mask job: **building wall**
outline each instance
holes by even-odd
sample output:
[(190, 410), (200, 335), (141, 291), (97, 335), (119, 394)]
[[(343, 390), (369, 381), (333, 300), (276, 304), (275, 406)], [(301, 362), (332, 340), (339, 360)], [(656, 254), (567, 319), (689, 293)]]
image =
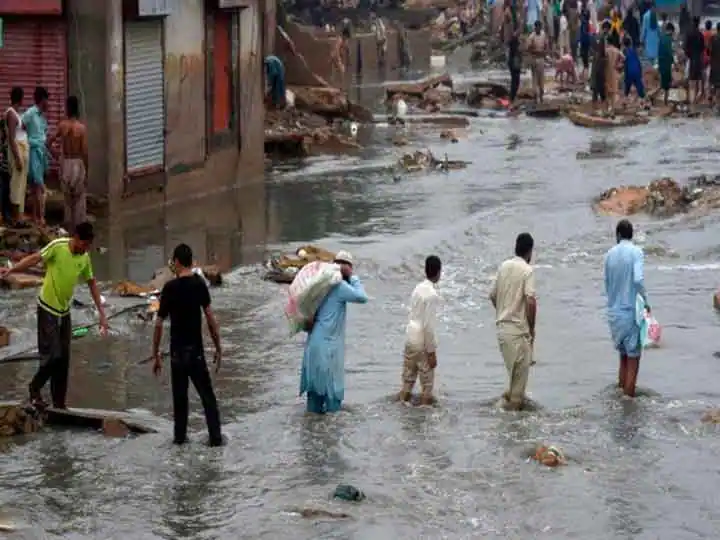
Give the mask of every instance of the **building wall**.
[(166, 122), (166, 162), (169, 173), (191, 166), (196, 166), (204, 162), (206, 155), (206, 111), (205, 100), (206, 90), (205, 33), (205, 12), (203, 0), (184, 0), (177, 4), (175, 12), (165, 19), (165, 80)]
[(264, 161), (263, 144), (264, 135), (263, 78), (262, 57), (266, 16), (262, 20), (259, 6), (274, 12), (274, 0), (251, 0), (250, 7), (239, 10), (240, 35), (238, 59), (239, 87), (235, 89), (239, 125), (232, 140), (225, 140), (222, 145), (208, 145), (208, 103), (206, 99), (208, 83), (206, 26), (209, 21), (204, 0), (179, 0), (173, 13), (164, 19), (165, 36), (166, 170), (137, 181), (130, 181), (125, 170), (125, 153), (123, 17), (123, 0), (66, 0), (66, 7), (70, 21), (69, 53), (70, 57), (70, 91), (78, 95), (83, 103), (83, 115), (88, 121), (91, 141), (89, 178), (91, 191), (109, 196), (111, 211), (123, 212), (193, 196), (205, 192), (252, 182), (262, 178)]
[[(328, 60), (334, 51), (337, 34), (287, 21), (284, 28), (294, 45), (296, 51), (304, 57), (306, 65), (293, 53), (290, 46), (281, 39), (275, 39), (276, 53), (285, 63), (288, 84), (303, 85), (314, 85), (312, 74), (319, 76), (331, 85), (347, 90), (358, 82), (369, 83), (397, 77), (400, 67), (400, 38), (397, 31), (389, 28), (387, 34), (386, 66), (384, 70), (379, 70), (376, 40), (373, 34), (367, 33), (354, 35), (349, 43), (349, 61), (344, 75)], [(429, 30), (408, 30), (408, 37), (412, 58), (411, 69), (422, 71), (429, 69), (431, 48)]]
[(89, 138), (92, 143), (89, 157), (88, 180), (89, 190), (96, 194), (105, 194), (108, 190), (108, 152), (100, 150), (108, 147), (108, 136), (106, 87), (107, 81), (106, 73), (107, 41), (108, 32), (106, 11), (106, 4), (95, 0), (72, 0), (65, 3), (68, 23), (69, 94), (78, 96), (80, 103), (80, 115), (87, 122)]

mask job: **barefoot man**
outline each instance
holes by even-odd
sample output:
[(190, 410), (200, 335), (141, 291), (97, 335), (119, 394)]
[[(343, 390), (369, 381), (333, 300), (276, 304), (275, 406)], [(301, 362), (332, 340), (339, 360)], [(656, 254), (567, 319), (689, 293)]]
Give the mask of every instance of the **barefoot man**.
[(406, 329), (406, 337), (400, 399), (406, 402), (410, 400), (413, 387), (419, 375), (421, 390), (421, 405), (429, 405), (433, 403), (434, 374), (437, 363), (436, 351), (437, 343), (435, 327), (436, 323), (437, 309), (440, 299), (437, 289), (437, 284), (441, 275), (441, 261), (437, 256), (431, 255), (425, 261), (425, 279), (415, 287), (411, 296), (409, 320)]
[(530, 367), (533, 363), (533, 351), (537, 308), (534, 275), (531, 262), (534, 241), (530, 233), (521, 233), (516, 239), (515, 256), (503, 262), (500, 267), (493, 287), (490, 294), (490, 299), (496, 310), (496, 323), (499, 346), (508, 374), (509, 382), (508, 389), (503, 395), (506, 407), (511, 410), (520, 410), (524, 403)]
[(65, 226), (72, 232), (76, 225), (86, 221), (86, 178), (88, 163), (88, 155), (87, 132), (85, 124), (79, 120), (79, 103), (76, 96), (68, 96), (66, 103), (67, 118), (60, 121), (55, 132), (48, 142), (48, 147), (51, 151), (55, 142), (59, 140), (61, 147), (60, 161), (61, 165), (61, 187), (64, 198), (64, 214)]
[(638, 294), (642, 297), (645, 307), (649, 313), (650, 309), (644, 285), (644, 258), (642, 249), (633, 243), (633, 226), (628, 220), (622, 219), (616, 227), (617, 244), (606, 253), (604, 267), (604, 274), (608, 319), (611, 336), (620, 358), (618, 385), (628, 397), (634, 397), (642, 347), (640, 327), (636, 310)]

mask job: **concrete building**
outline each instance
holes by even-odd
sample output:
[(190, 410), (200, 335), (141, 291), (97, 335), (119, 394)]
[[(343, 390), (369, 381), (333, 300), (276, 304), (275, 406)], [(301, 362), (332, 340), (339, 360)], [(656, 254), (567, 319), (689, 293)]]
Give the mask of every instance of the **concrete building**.
[(49, 119), (51, 130), (64, 112), (64, 99), (69, 94), (78, 95), (90, 135), (89, 191), (108, 197), (112, 211), (134, 211), (148, 205), (251, 182), (261, 177), (263, 165), (263, 49), (273, 42), (267, 37), (268, 13), (274, 18), (275, 0), (19, 0), (0, 0), (0, 15), (4, 21), (3, 45), (0, 49), (0, 101), (8, 99), (11, 86), (24, 86), (28, 105), (35, 85), (47, 86), (51, 96)]

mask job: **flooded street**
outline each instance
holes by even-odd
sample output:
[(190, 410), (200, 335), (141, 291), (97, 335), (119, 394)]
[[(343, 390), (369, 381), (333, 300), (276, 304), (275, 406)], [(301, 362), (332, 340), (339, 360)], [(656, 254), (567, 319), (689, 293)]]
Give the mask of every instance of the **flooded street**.
[[(720, 518), (716, 488), (720, 442), (717, 430), (699, 423), (704, 410), (720, 403), (717, 319), (710, 298), (718, 283), (718, 215), (657, 220), (635, 217), (638, 241), (646, 248), (646, 282), (653, 311), (664, 328), (662, 349), (648, 351), (641, 363), (638, 400), (624, 401), (616, 395), (617, 361), (604, 319), (601, 258), (614, 241), (615, 219), (594, 216), (589, 200), (614, 184), (644, 184), (657, 177), (719, 172), (716, 121), (656, 121), (646, 126), (604, 133), (577, 128), (565, 120), (473, 118), (467, 137), (454, 146), (440, 140), (436, 129), (423, 142), (437, 155), (473, 161), (467, 170), (399, 177), (382, 168), (402, 152), (389, 144), (390, 132), (377, 128), (378, 143), (364, 158), (321, 159), (268, 176), (264, 185), (191, 203), (113, 225), (102, 237), (108, 253), (96, 259), (101, 278), (147, 280), (181, 238), (194, 248), (199, 260), (221, 259), (237, 268), (212, 295), (227, 355), (216, 383), (229, 445), (220, 449), (206, 448), (203, 412), (192, 394), (193, 443), (183, 448), (171, 447), (170, 424), (163, 421), (161, 433), (122, 441), (84, 432), (52, 431), (4, 444), (0, 469), (0, 517), (28, 526), (16, 538), (203, 539), (584, 538), (682, 539), (719, 538)], [(289, 337), (283, 311), (285, 287), (259, 280), (263, 252), (289, 250), (308, 242), (351, 251), (371, 302), (348, 308), (346, 410), (336, 416), (306, 417), (297, 392), (303, 340)], [(73, 406), (132, 410), (170, 420), (171, 406), (167, 372), (157, 382), (139, 361), (150, 354), (151, 327), (129, 318), (112, 320), (113, 335), (105, 341), (93, 336), (75, 343), (69, 403)], [(539, 309), (536, 360), (528, 389), (542, 409), (534, 413), (506, 413), (493, 406), (505, 386), (505, 370), (497, 346), (488, 291), (497, 265), (513, 251), (515, 236), (524, 230), (534, 234)], [(435, 409), (409, 408), (390, 401), (399, 388), (407, 301), (431, 252), (444, 262), (437, 382), (440, 403)], [(3, 317), (32, 345), (34, 317), (33, 292), (3, 293)], [(22, 398), (35, 363), (0, 365), (2, 399)], [(571, 463), (553, 471), (526, 462), (527, 448), (544, 441), (563, 447)], [(369, 499), (356, 505), (328, 500), (337, 483), (350, 483), (364, 490)], [(307, 506), (349, 512), (353, 519), (314, 522), (291, 512)], [(624, 158), (577, 160), (575, 155), (603, 139)]]

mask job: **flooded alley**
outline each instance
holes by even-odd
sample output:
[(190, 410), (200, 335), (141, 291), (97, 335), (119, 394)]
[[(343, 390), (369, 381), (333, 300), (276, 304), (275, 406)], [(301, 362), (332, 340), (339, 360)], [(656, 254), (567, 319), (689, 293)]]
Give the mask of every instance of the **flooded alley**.
[[(715, 486), (720, 440), (717, 430), (700, 422), (703, 412), (720, 403), (717, 325), (710, 298), (717, 287), (720, 213), (667, 219), (633, 218), (646, 254), (646, 283), (655, 315), (664, 327), (662, 348), (645, 353), (638, 378), (641, 394), (635, 401), (621, 400), (615, 390), (617, 363), (604, 318), (601, 258), (614, 241), (616, 219), (595, 216), (590, 200), (615, 184), (644, 184), (659, 177), (718, 172), (716, 120), (656, 120), (647, 125), (602, 133), (575, 127), (569, 121), (472, 117), (467, 136), (454, 145), (439, 139), (436, 131), (414, 134), (437, 155), (472, 161), (466, 170), (398, 175), (386, 169), (402, 152), (389, 144), (391, 128), (376, 128), (375, 145), (359, 158), (318, 158), (268, 174), (262, 184), (128, 217), (105, 228), (98, 243), (108, 250), (93, 257), (102, 280), (148, 279), (180, 240), (191, 244), (198, 258), (234, 268), (212, 295), (225, 349), (225, 366), (215, 379), (229, 445), (221, 449), (207, 449), (200, 403), (191, 398), (192, 444), (172, 448), (169, 422), (158, 433), (129, 439), (108, 439), (92, 433), (54, 430), (4, 443), (0, 471), (0, 519), (23, 525), (16, 538), (203, 539), (582, 538), (586, 540), (717, 538), (720, 530)], [(297, 391), (303, 340), (289, 337), (283, 310), (287, 287), (260, 280), (263, 257), (308, 243), (351, 251), (371, 302), (348, 308), (346, 410), (336, 416), (307, 417)], [(150, 354), (152, 326), (129, 317), (111, 320), (111, 336), (105, 340), (93, 335), (75, 343), (69, 398), (71, 406), (129, 410), (170, 420), (171, 404), (167, 373), (158, 382), (140, 361)], [(528, 389), (542, 408), (534, 413), (505, 413), (494, 406), (503, 389), (506, 375), (496, 341), (488, 288), (498, 264), (512, 253), (516, 234), (525, 230), (534, 234), (539, 309), (536, 360)], [(428, 254), (438, 254), (444, 262), (437, 381), (439, 404), (433, 409), (405, 407), (390, 400), (399, 389), (407, 302)], [(2, 316), (30, 347), (34, 336), (33, 290), (2, 294)], [(22, 399), (36, 363), (1, 364), (0, 391), (5, 399)], [(527, 449), (542, 441), (561, 446), (570, 465), (553, 471), (526, 461)], [(329, 500), (334, 489), (341, 482), (361, 487), (368, 499), (357, 505)], [(353, 516), (342, 520), (309, 520), (292, 511), (304, 507), (333, 509)], [(576, 154), (602, 142), (612, 147), (616, 159), (576, 160)]]

